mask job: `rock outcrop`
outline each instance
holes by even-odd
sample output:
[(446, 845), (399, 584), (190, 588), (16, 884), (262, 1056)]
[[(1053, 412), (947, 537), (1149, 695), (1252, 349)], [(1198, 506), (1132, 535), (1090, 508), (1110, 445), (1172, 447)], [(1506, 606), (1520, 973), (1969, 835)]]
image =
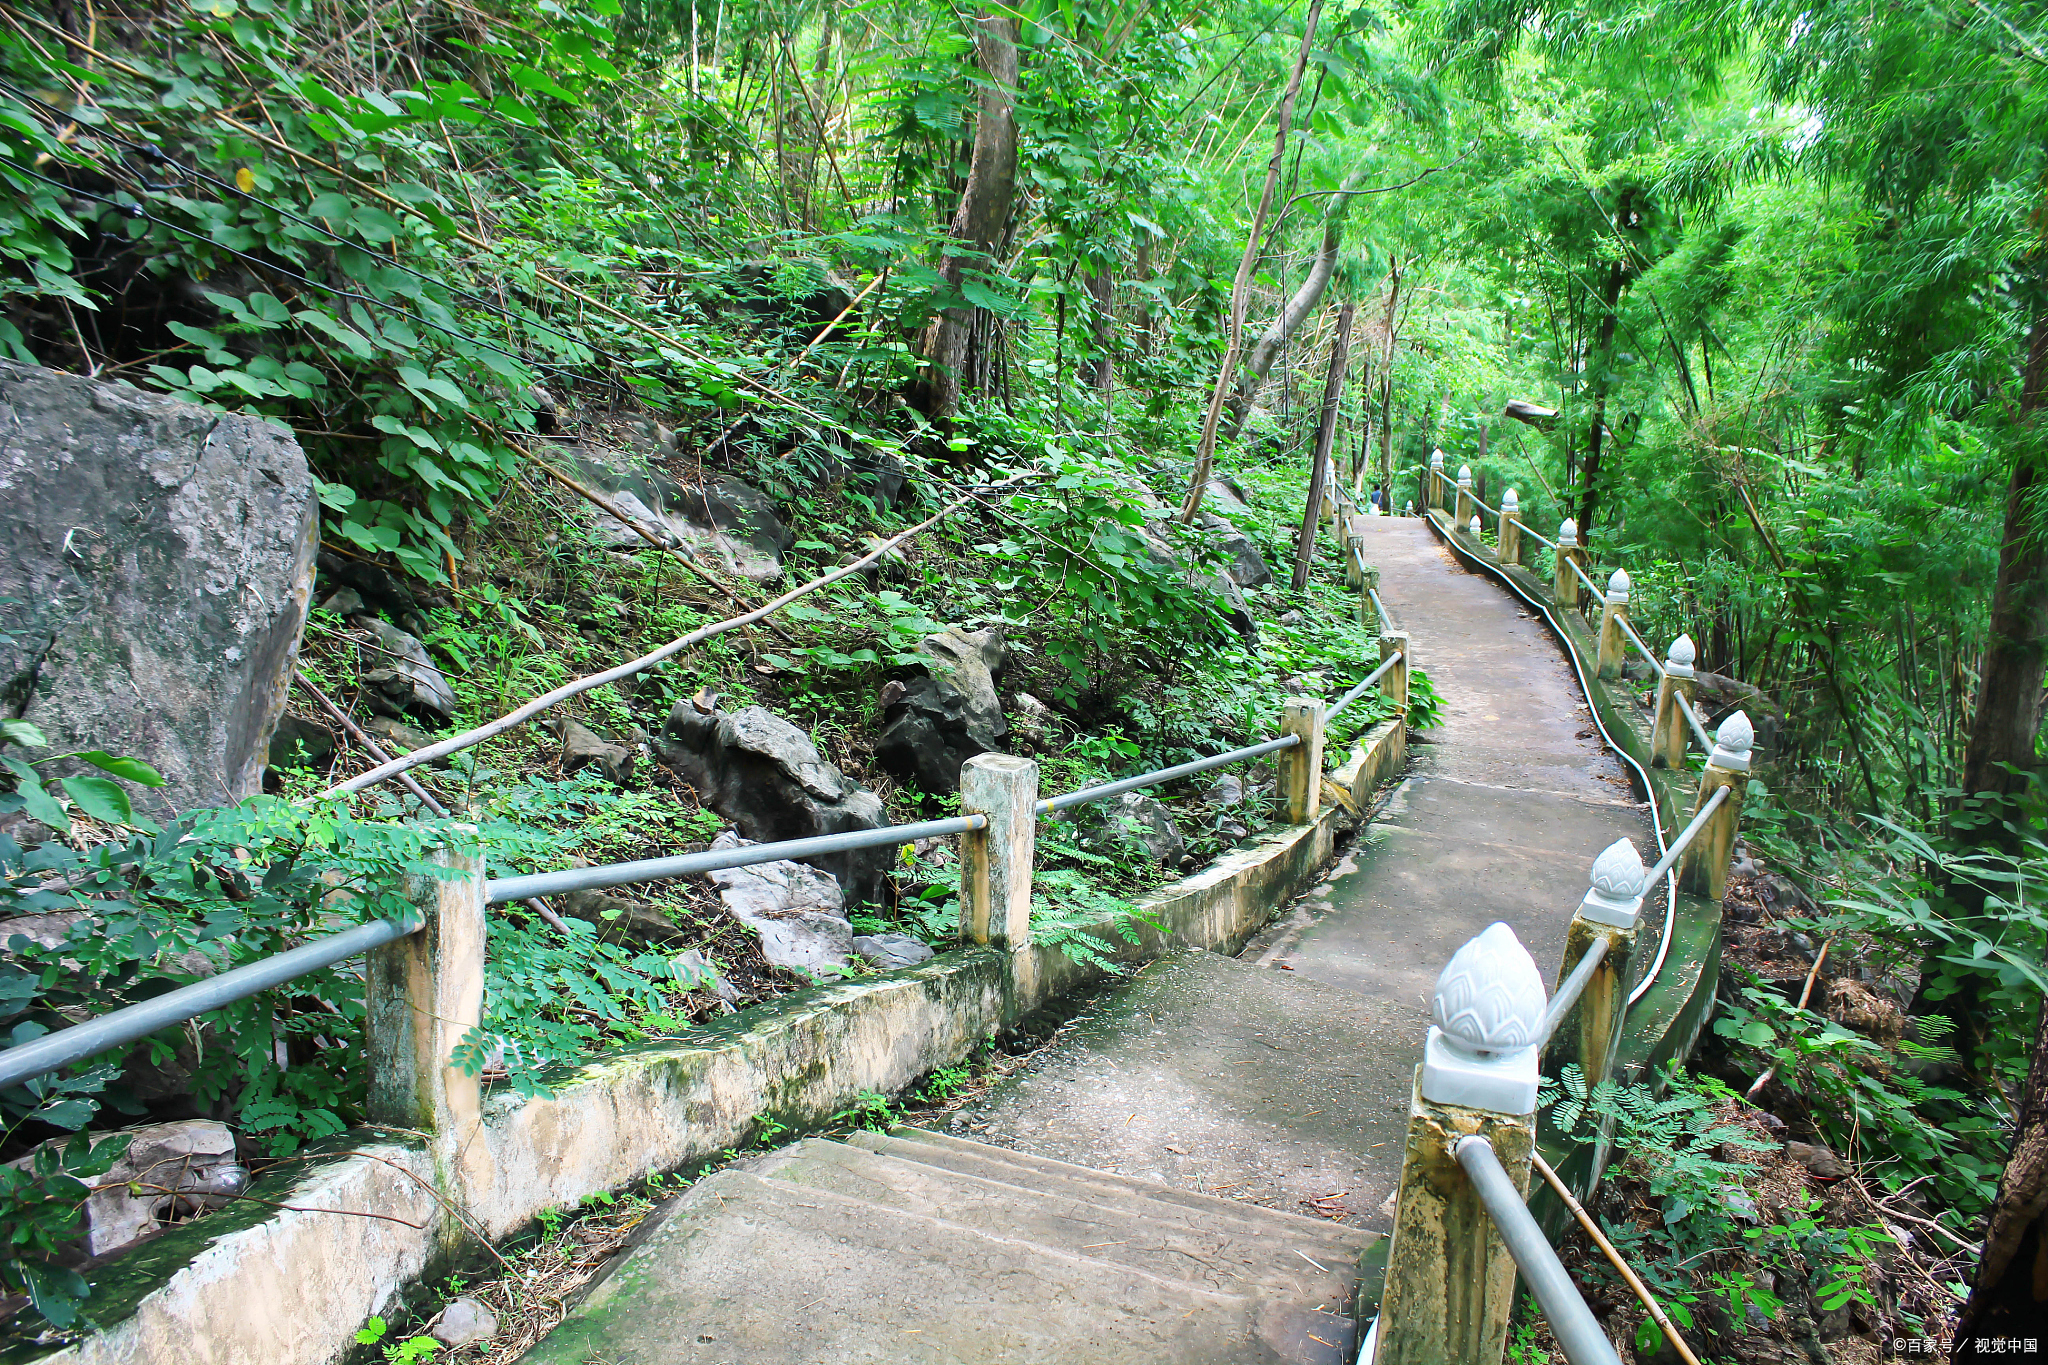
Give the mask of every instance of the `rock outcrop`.
[[(623, 514), (662, 543), (682, 550), (715, 569), (760, 584), (780, 579), (782, 553), (794, 544), (795, 536), (781, 520), (772, 499), (762, 491), (736, 479), (720, 477), (689, 487), (645, 463), (610, 453), (601, 455), (586, 448), (578, 453), (582, 474)], [(643, 549), (647, 542), (632, 526), (594, 507), (592, 531), (602, 545), (621, 550)]]
[(1009, 655), (1000, 631), (963, 632), (956, 627), (927, 637), (918, 648), (921, 661), (914, 675), (888, 684), (884, 694), (884, 727), (875, 745), (876, 760), (884, 769), (935, 795), (958, 790), (962, 764), (978, 754), (1005, 749), (1009, 730), (996, 687)]
[(622, 787), (630, 785), (633, 778), (636, 755), (630, 747), (610, 742), (574, 720), (562, 717), (549, 723), (548, 727), (562, 743), (561, 768), (565, 775), (594, 765), (610, 782)]
[[(222, 1122), (190, 1119), (133, 1128), (119, 1134), (97, 1133), (90, 1136), (95, 1147), (120, 1136), (128, 1139), (127, 1148), (106, 1173), (93, 1181), (95, 1192), (85, 1201), (85, 1246), (92, 1256), (101, 1256), (126, 1246), (155, 1231), (160, 1225), (223, 1207), (248, 1187), (249, 1173), (238, 1161), (235, 1135)], [(33, 1152), (9, 1164), (22, 1168), (35, 1158)], [(51, 1145), (67, 1144), (70, 1138), (58, 1138)]]
[[(675, 706), (654, 746), (662, 761), (698, 790), (701, 801), (735, 824), (740, 834), (757, 842), (772, 842), (881, 827), (888, 821), (880, 799), (822, 759), (806, 733), (758, 705), (729, 714), (686, 699)], [(883, 847), (825, 856), (808, 861), (834, 875), (849, 904), (879, 902), (895, 850)]]
[(1177, 868), (1186, 854), (1185, 843), (1166, 806), (1157, 799), (1137, 792), (1129, 792), (1087, 808), (1082, 842), (1092, 850), (1107, 856), (1136, 857), (1165, 868)]
[(0, 712), (35, 723), (59, 751), (94, 749), (141, 758), (165, 775), (164, 787), (129, 790), (137, 809), (159, 819), (185, 808), (227, 804), (260, 791), (271, 733), (284, 709), (313, 581), (317, 503), (305, 457), (291, 436), (254, 417), (230, 416), (128, 387), (0, 361), (0, 644)]
[(453, 719), (458, 706), (456, 695), (417, 638), (372, 616), (356, 616), (353, 623), (368, 636), (357, 644), (364, 701), (373, 709), (393, 718), (412, 715), (440, 723)]
[[(773, 965), (815, 973), (829, 973), (845, 968), (856, 944), (838, 882), (827, 872), (792, 861), (782, 860), (710, 872), (707, 878), (718, 888), (725, 912), (758, 932), (764, 957)], [(710, 845), (714, 852), (746, 847), (754, 842), (727, 830)]]

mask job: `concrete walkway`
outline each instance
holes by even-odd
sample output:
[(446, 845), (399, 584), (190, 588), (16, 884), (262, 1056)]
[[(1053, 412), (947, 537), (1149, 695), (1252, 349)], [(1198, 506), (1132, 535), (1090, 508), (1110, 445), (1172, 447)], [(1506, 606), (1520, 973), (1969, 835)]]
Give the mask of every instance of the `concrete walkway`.
[[(1497, 919), (1507, 921), (1550, 977), (1597, 852), (1625, 835), (1651, 860), (1655, 841), (1619, 761), (1603, 749), (1573, 672), (1548, 629), (1501, 586), (1462, 570), (1418, 518), (1375, 521), (1366, 554), (1382, 575), (1381, 596), (1445, 704), (1443, 726), (1411, 736), (1409, 769), (1347, 859), (1234, 962), (1199, 953), (1165, 959), (1099, 1002), (1030, 1068), (957, 1117), (955, 1131), (984, 1141), (1389, 1232), (1413, 1069), (1420, 1059), (1434, 980), (1457, 947)], [(1661, 915), (1661, 895), (1646, 908), (1646, 920)]]

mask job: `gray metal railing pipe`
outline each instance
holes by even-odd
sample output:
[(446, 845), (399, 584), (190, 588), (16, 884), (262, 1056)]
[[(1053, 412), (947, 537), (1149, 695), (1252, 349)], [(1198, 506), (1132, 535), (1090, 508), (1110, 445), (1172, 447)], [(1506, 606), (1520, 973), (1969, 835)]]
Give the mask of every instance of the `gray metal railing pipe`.
[(1711, 794), (1703, 807), (1673, 841), (1659, 861), (1647, 874), (1645, 885), (1652, 885), (1675, 865), (1679, 857), (1712, 813), (1728, 798), (1732, 788), (1721, 785)]
[(1385, 633), (1393, 633), (1396, 629), (1395, 624), (1375, 589), (1367, 589)]
[(540, 896), (694, 875), (707, 872), (786, 859), (798, 860), (865, 848), (897, 845), (984, 828), (988, 817), (979, 814), (901, 825), (664, 858), (509, 877), (487, 882), (487, 903), (498, 904)]
[(123, 1045), (316, 970), (330, 966), (417, 931), (424, 922), (415, 917), (402, 921), (378, 921), (342, 931), (56, 1032), (0, 1053), (0, 1090), (26, 1080)]
[[(1602, 937), (1590, 949), (1550, 999), (1540, 1025), (1536, 1046), (1540, 1047), (1547, 1043), (1567, 1013), (1588, 985), (1608, 952), (1609, 940)], [(1645, 886), (1655, 884), (1646, 880)]]
[(1326, 714), (1326, 723), (1334, 722), (1338, 715), (1362, 697), (1364, 693), (1403, 657), (1398, 653), (1389, 657), (1344, 695)]
[(1626, 636), (1649, 663), (1661, 680), (1666, 674), (1666, 668), (1632, 627), (1625, 616), (1618, 617), (1617, 624)]
[(1620, 1358), (1542, 1232), (1487, 1139), (1469, 1134), (1458, 1141), (1455, 1151), (1458, 1162), (1472, 1182), (1549, 1325), (1551, 1332), (1571, 1365), (1620, 1365)]
[(1696, 711), (1681, 692), (1675, 692), (1673, 699), (1687, 720), (1704, 754), (1712, 754), (1714, 747), (1713, 742)]
[(1301, 741), (1298, 735), (1287, 735), (1280, 738), (1169, 768), (1075, 791), (1039, 802), (1037, 808), (1039, 815), (1050, 814), (1185, 776), (1195, 774), (1278, 751), (1298, 745)]

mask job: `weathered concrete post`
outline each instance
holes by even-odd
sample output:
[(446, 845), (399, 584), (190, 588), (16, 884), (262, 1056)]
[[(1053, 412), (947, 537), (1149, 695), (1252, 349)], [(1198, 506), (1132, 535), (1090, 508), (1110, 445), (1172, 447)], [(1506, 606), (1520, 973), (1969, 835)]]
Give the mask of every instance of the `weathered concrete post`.
[(1439, 449), (1432, 451), (1429, 464), (1426, 499), (1426, 509), (1435, 509), (1444, 507), (1445, 496), (1444, 453)]
[(1579, 1064), (1589, 1090), (1609, 1077), (1621, 1034), (1632, 954), (1641, 906), (1648, 889), (1646, 867), (1631, 840), (1620, 839), (1603, 851), (1592, 864), (1589, 888), (1569, 928), (1558, 979), (1560, 986), (1598, 944), (1606, 944), (1606, 955), (1574, 1005), (1567, 1012), (1543, 1051), (1543, 1074), (1555, 1077), (1566, 1063)]
[(1745, 712), (1738, 710), (1723, 722), (1715, 736), (1715, 744), (1701, 778), (1693, 811), (1696, 816), (1717, 789), (1727, 787), (1730, 793), (1683, 852), (1678, 865), (1678, 889), (1716, 902), (1725, 895), (1728, 868), (1738, 827), (1741, 802), (1750, 766), (1755, 731)]
[(1682, 769), (1685, 765), (1689, 726), (1677, 700), (1681, 696), (1688, 704), (1695, 695), (1696, 683), (1694, 664), (1696, 649), (1688, 634), (1681, 634), (1669, 647), (1663, 676), (1658, 689), (1651, 747), (1652, 767)]
[(1412, 664), (1408, 632), (1383, 632), (1379, 638), (1379, 658), (1383, 664), (1390, 658), (1398, 657), (1398, 661), (1380, 678), (1380, 693), (1405, 713), (1408, 704), (1409, 672)]
[(1611, 577), (1604, 599), (1599, 636), (1597, 660), (1597, 676), (1604, 681), (1614, 681), (1621, 677), (1626, 654), (1627, 641), (1621, 623), (1626, 620), (1631, 583), (1624, 569), (1617, 569)]
[(1320, 805), (1326, 707), (1321, 699), (1293, 696), (1286, 700), (1280, 727), (1282, 735), (1298, 735), (1302, 743), (1278, 753), (1278, 794), (1283, 804), (1286, 823), (1293, 825), (1307, 824), (1318, 817)]
[(1476, 517), (1476, 507), (1473, 496), (1473, 477), (1469, 466), (1461, 466), (1457, 479), (1457, 494), (1454, 524), (1461, 528)]
[(1358, 613), (1360, 625), (1370, 633), (1378, 631), (1380, 627), (1378, 613), (1374, 605), (1372, 596), (1377, 590), (1380, 580), (1380, 571), (1376, 566), (1364, 565), (1359, 586), (1359, 608)]
[(1497, 557), (1505, 564), (1516, 565), (1521, 564), (1522, 546), (1519, 502), (1517, 491), (1510, 487), (1503, 495), (1498, 533)]
[(1498, 1365), (1503, 1355), (1517, 1269), (1488, 1212), (1453, 1155), (1458, 1140), (1474, 1133), (1489, 1139), (1508, 1175), (1525, 1194), (1529, 1183), (1538, 1079), (1537, 1036), (1547, 1001), (1537, 966), (1506, 924), (1497, 923), (1459, 949), (1436, 982), (1424, 1060), (1417, 1070), (1378, 1330), (1375, 1365)]
[(986, 814), (989, 823), (985, 829), (968, 831), (961, 838), (962, 939), (970, 943), (1022, 948), (1030, 942), (1029, 922), (1039, 781), (1038, 765), (1031, 760), (989, 752), (966, 760), (961, 773), (962, 814)]
[(1577, 528), (1575, 520), (1566, 517), (1560, 524), (1557, 537), (1553, 590), (1557, 601), (1562, 607), (1575, 608), (1579, 599), (1579, 583), (1571, 565), (1577, 554)]
[[(465, 851), (436, 850), (428, 861), (461, 874), (450, 879), (414, 873), (406, 878), (406, 892), (423, 926), (416, 932), (372, 950), (366, 955), (364, 1053), (368, 1081), (367, 1110), (371, 1122), (428, 1136), (438, 1186), (444, 1196), (459, 1204), (489, 1188), (492, 1163), (488, 1145), (481, 1140), (481, 1068), (469, 1075), (451, 1059), (460, 1042), (482, 1023), (486, 933), (484, 860), (478, 847)], [(466, 837), (475, 838), (474, 827), (457, 826)]]
[(1363, 566), (1365, 538), (1362, 533), (1352, 532), (1346, 536), (1346, 580), (1348, 585), (1354, 588), (1360, 588), (1364, 581)]

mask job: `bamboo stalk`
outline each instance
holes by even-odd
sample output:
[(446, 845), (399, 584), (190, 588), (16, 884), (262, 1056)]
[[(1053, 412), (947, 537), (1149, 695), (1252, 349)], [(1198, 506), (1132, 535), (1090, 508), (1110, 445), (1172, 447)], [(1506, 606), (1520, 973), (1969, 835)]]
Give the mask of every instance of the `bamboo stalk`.
[(1646, 1310), (1688, 1365), (1701, 1364), (1644, 1283), (1622, 1258), (1617, 1250), (1563, 1183), (1539, 1152), (1532, 1152), (1533, 1164), (1633, 1291)]

